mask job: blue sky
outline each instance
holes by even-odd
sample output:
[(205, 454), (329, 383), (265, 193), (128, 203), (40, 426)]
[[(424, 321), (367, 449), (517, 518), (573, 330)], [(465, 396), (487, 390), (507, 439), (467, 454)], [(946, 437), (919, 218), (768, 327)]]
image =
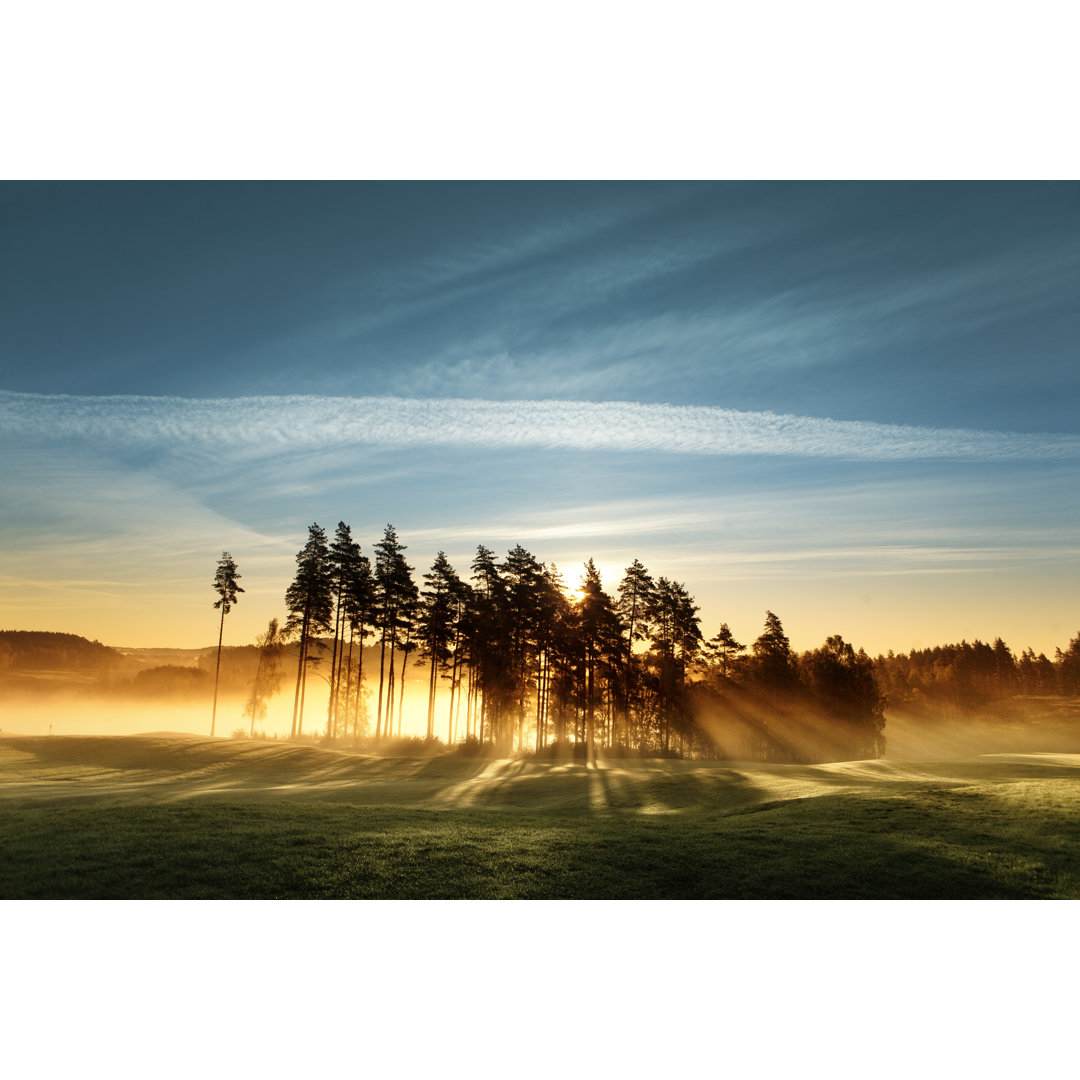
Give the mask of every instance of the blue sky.
[(575, 579), (584, 558), (595, 557), (610, 588), (632, 558), (685, 583), (698, 600), (708, 636), (727, 620), (741, 640), (753, 640), (769, 607), (804, 649), (837, 632), (872, 651), (1001, 634), (1011, 645), (1051, 651), (1078, 631), (1080, 185), (1056, 183), (656, 184), (6, 184), (0, 185), (0, 449), (4, 453), (1, 593), (7, 626), (71, 630), (117, 644), (206, 645), (215, 630), (209, 581), (220, 549), (234, 553), (249, 588), (231, 621), (243, 641), (276, 613), (308, 522), (348, 521), (366, 548), (392, 520), (421, 571), (441, 547), (463, 571), (479, 542), (502, 552), (519, 541)]

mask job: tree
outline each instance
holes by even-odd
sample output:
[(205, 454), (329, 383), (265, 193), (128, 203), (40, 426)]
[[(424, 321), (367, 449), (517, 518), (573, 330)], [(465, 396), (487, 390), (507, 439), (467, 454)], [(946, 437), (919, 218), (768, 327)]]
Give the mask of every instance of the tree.
[(439, 675), (445, 672), (452, 656), (451, 643), (454, 633), (455, 618), (461, 582), (443, 551), (439, 551), (430, 571), (422, 576), (427, 585), (422, 592), (418, 624), (422, 657), (429, 661), (427, 722), (426, 737), (430, 742), (434, 737), (436, 691)]
[(289, 613), (284, 630), (286, 635), (298, 634), (298, 663), (293, 718), (290, 737), (294, 738), (302, 733), (303, 712), (308, 666), (317, 666), (320, 658), (309, 654), (312, 641), (318, 645), (317, 634), (329, 632), (333, 605), (331, 589), (330, 558), (325, 530), (315, 523), (309, 526), (309, 540), (297, 555), (297, 573), (285, 596), (286, 609)]
[(243, 715), (251, 718), (250, 735), (254, 735), (255, 722), (266, 715), (267, 709), (266, 701), (280, 690), (283, 677), (280, 667), (280, 662), (284, 649), (284, 641), (277, 618), (272, 618), (269, 623), (267, 631), (257, 637), (256, 642), (259, 651), (258, 662), (250, 696), (245, 706)]
[(772, 611), (767, 611), (763, 632), (752, 646), (755, 658), (754, 679), (762, 688), (778, 694), (791, 690), (797, 682), (797, 671), (794, 655), (779, 618)]
[(690, 707), (686, 684), (687, 668), (695, 659), (702, 640), (697, 606), (683, 584), (661, 577), (657, 580), (648, 613), (652, 628), (652, 661), (655, 671), (656, 713), (660, 750), (669, 752), (672, 727), (677, 725), (681, 735), (689, 727)]
[(540, 622), (543, 608), (542, 586), (543, 582), (543, 568), (531, 553), (518, 544), (508, 552), (507, 557), (500, 569), (505, 587), (505, 605), (504, 614), (509, 655), (509, 668), (510, 686), (513, 696), (518, 748), (524, 747), (524, 725), (530, 687), (535, 685), (539, 655)]
[(1069, 641), (1066, 651), (1057, 650), (1055, 658), (1059, 674), (1060, 693), (1068, 696), (1080, 694), (1080, 631), (1076, 636)]
[(746, 646), (736, 641), (728, 625), (724, 622), (717, 634), (705, 644), (704, 649), (710, 662), (718, 664), (720, 669), (720, 678), (724, 683), (728, 680), (732, 664), (739, 654), (745, 651)]
[(510, 660), (506, 614), (507, 603), (506, 586), (491, 550), (480, 544), (471, 566), (473, 573), (472, 607), (468, 615), (470, 638), (469, 648), (472, 665), (470, 688), (474, 696), (474, 709), (477, 713), (477, 737), (482, 743), (488, 737), (502, 750), (507, 750), (506, 707), (511, 695)]
[(639, 679), (634, 653), (634, 644), (646, 640), (650, 631), (647, 619), (647, 614), (654, 600), (655, 584), (645, 567), (635, 558), (631, 566), (626, 568), (622, 582), (618, 586), (617, 611), (626, 630), (622, 660), (624, 669), (622, 710), (627, 731), (627, 741), (630, 742), (631, 713), (633, 704), (636, 699)]
[(352, 539), (350, 527), (339, 520), (334, 540), (329, 549), (329, 568), (333, 609), (333, 635), (327, 721), (327, 737), (332, 739), (336, 735), (339, 698), (339, 688), (343, 663), (343, 647), (339, 650), (343, 622), (349, 602), (350, 587), (356, 575), (360, 556), (360, 546)]
[[(391, 734), (393, 694), (395, 676), (394, 667), (395, 652), (401, 641), (402, 631), (411, 631), (412, 613), (417, 597), (417, 590), (412, 578), (412, 569), (402, 556), (407, 547), (399, 543), (396, 531), (389, 523), (385, 528), (383, 539), (375, 545), (376, 559), (374, 573), (377, 610), (376, 621), (380, 634), (380, 672), (376, 730), (376, 742), (380, 739), (384, 730), (384, 716), (386, 733)], [(387, 671), (387, 648), (389, 644), (389, 667)]]
[(581, 588), (581, 596), (576, 606), (578, 615), (577, 625), (583, 650), (583, 684), (585, 708), (585, 738), (587, 761), (595, 761), (596, 706), (598, 697), (597, 676), (610, 675), (621, 645), (621, 630), (611, 597), (603, 590), (601, 577), (591, 557), (585, 565)]
[(223, 551), (218, 563), (212, 585), (220, 597), (213, 605), (215, 609), (221, 608), (221, 618), (219, 628), (219, 638), (212, 712), (211, 737), (215, 734), (217, 704), (223, 634), (223, 625), (225, 616), (238, 601), (238, 593), (246, 591), (236, 584), (240, 577), (236, 564), (229, 552)]
[(801, 663), (811, 697), (819, 712), (822, 723), (817, 746), (805, 747), (815, 756), (831, 760), (880, 756), (884, 751), (884, 702), (875, 677), (873, 663), (862, 649), (858, 652), (838, 634), (828, 638), (823, 647), (803, 656)]

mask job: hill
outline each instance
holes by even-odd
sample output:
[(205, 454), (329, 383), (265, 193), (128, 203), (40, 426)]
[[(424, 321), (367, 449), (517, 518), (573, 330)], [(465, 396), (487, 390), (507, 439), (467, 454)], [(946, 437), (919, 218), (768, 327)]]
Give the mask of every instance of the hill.
[(105, 670), (119, 665), (122, 656), (117, 650), (74, 634), (55, 632), (6, 630), (0, 632), (0, 670), (14, 671), (61, 670)]

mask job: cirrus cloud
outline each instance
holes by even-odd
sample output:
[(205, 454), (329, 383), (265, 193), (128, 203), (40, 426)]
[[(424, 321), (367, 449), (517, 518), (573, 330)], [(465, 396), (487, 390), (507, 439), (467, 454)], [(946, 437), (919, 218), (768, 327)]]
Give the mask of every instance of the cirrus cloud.
[(958, 460), (1060, 460), (1080, 457), (1080, 436), (930, 428), (697, 406), (553, 400), (486, 401), (476, 399), (300, 396), (193, 399), (172, 397), (43, 395), (0, 392), (0, 431), (16, 439), (85, 439), (95, 443), (161, 447), (191, 443), (272, 451), (285, 448), (352, 445), (571, 449), (585, 451), (740, 456), (754, 455), (871, 460), (953, 459)]

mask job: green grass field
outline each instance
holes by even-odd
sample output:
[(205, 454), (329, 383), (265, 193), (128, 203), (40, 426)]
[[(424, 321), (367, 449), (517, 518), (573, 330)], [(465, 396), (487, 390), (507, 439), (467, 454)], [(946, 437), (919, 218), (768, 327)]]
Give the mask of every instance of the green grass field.
[(800, 766), (671, 761), (610, 761), (598, 767), (523, 760), (490, 760), (447, 754), (430, 758), (377, 758), (283, 743), (216, 740), (167, 735), (130, 737), (0, 737), (0, 898), (1010, 898), (1080, 898), (1080, 754), (1000, 754), (924, 763), (882, 761)]

